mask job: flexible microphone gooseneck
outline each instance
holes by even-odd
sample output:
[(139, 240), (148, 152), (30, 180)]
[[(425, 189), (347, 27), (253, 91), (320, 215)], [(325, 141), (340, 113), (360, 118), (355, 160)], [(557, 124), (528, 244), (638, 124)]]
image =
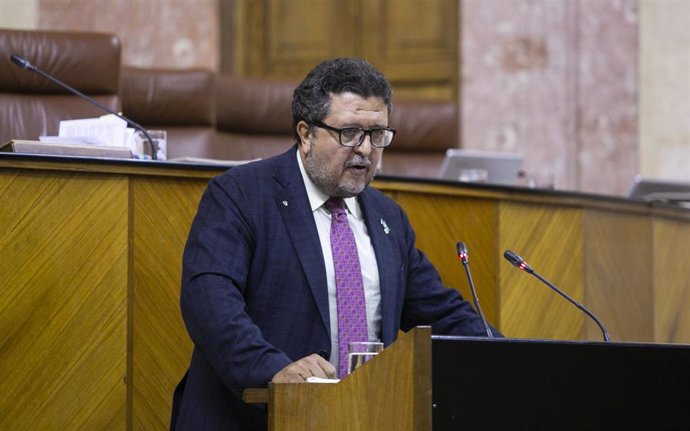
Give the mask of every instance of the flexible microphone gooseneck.
[(606, 342), (610, 342), (609, 334), (608, 333), (599, 319), (583, 305), (579, 303), (558, 288), (539, 274), (518, 255), (508, 249), (504, 253), (505, 259), (518, 268), (534, 276), (553, 290), (582, 311), (592, 319), (599, 327)]
[(36, 73), (52, 82), (71, 93), (76, 95), (86, 101), (109, 113), (114, 115), (122, 120), (126, 121), (127, 125), (132, 127), (142, 132), (148, 141), (151, 152), (151, 156), (153, 160), (157, 160), (157, 149), (152, 139), (149, 135), (145, 128), (121, 114), (117, 113), (90, 97), (39, 69), (27, 60), (24, 58), (16, 54), (11, 54), (10, 59), (14, 64), (23, 69)]
[(486, 320), (480, 305), (479, 301), (471, 275), (469, 267), (467, 246), (462, 242), (458, 242), (456, 245), (458, 257), (465, 269), (475, 307), (487, 334), (487, 337), (493, 338), (494, 336)]

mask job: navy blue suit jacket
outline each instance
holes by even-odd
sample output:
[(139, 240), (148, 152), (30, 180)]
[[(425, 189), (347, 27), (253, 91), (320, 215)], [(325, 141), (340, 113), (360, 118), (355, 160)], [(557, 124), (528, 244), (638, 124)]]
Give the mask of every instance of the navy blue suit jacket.
[[(181, 300), (183, 318), (195, 346), (189, 370), (176, 390), (171, 426), (180, 429), (248, 429), (265, 427), (265, 413), (260, 408), (243, 404), (239, 397), (244, 388), (265, 387), (276, 373), (294, 361), (314, 353), (329, 357), (331, 348), (326, 272), (317, 230), (293, 147), (288, 152), (273, 158), (237, 167), (211, 180), (200, 202), (184, 252)], [(455, 290), (444, 287), (437, 272), (422, 252), (415, 248), (415, 235), (403, 210), (392, 200), (369, 186), (358, 197), (375, 253), (380, 279), (381, 303), (381, 338), (385, 345), (392, 343), (400, 329), (406, 331), (417, 325), (431, 325), (433, 333), (485, 336), (485, 330), (472, 308)]]

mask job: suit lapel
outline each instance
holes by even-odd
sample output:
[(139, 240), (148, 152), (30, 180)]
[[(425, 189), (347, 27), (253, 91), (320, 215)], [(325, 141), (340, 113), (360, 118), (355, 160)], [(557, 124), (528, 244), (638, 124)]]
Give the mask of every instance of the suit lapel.
[(391, 232), (381, 207), (367, 188), (359, 195), (364, 218), (376, 257), (379, 274), (381, 299), (381, 336), (383, 341), (387, 346), (397, 337), (397, 326), (396, 322), (399, 318), (396, 305), (399, 301), (398, 297), (400, 293), (397, 287), (398, 274), (401, 270), (399, 261), (396, 257), (398, 254), (394, 246), (396, 232)]
[(330, 334), (328, 294), (326, 272), (318, 233), (304, 184), (299, 169), (294, 151), (289, 151), (275, 172), (274, 178), (284, 187), (274, 198), (285, 227), (293, 245), (296, 254), (301, 264), (313, 295), (322, 321), (328, 333)]

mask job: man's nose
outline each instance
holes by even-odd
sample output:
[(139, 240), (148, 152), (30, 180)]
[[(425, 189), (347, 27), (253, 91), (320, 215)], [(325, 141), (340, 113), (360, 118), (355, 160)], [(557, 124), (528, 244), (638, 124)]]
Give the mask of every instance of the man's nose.
[(369, 134), (365, 134), (363, 140), (360, 145), (354, 148), (355, 152), (363, 156), (368, 156), (372, 151), (373, 146), (371, 144), (371, 135)]

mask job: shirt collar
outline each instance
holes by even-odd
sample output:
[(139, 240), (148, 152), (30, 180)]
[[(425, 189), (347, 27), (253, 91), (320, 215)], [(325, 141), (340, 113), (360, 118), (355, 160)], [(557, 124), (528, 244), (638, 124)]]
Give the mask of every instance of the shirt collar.
[[(297, 148), (296, 155), (300, 171), (305, 185), (312, 213), (316, 211), (323, 206), (323, 205), (330, 197), (319, 189), (311, 180), (305, 170), (301, 156)], [(343, 199), (350, 214), (352, 214), (357, 220), (362, 220), (362, 211), (355, 196)]]

